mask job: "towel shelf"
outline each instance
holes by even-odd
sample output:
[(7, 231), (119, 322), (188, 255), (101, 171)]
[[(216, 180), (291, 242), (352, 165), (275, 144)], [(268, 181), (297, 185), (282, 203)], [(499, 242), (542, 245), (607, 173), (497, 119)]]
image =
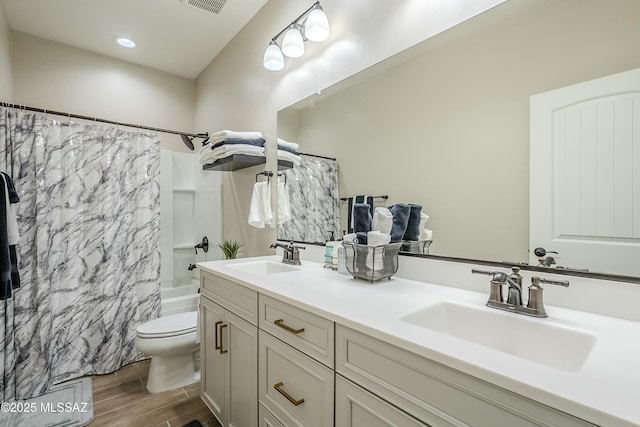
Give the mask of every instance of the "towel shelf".
[[(262, 156), (256, 156), (239, 154), (235, 154), (224, 158), (216, 160), (215, 163), (203, 165), (203, 170), (222, 171), (231, 171), (238, 170), (266, 163), (266, 157)], [(278, 159), (278, 170), (289, 169), (293, 167), (293, 162)]]

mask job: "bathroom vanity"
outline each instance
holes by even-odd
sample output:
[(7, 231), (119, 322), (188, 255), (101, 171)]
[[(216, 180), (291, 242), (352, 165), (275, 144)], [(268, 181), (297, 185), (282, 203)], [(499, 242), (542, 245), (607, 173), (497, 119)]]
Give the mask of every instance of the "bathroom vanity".
[(640, 336), (640, 323), (548, 305), (549, 319), (532, 318), (485, 307), (489, 286), (478, 292), (398, 278), (371, 284), (323, 268), (319, 263), (304, 261), (301, 266), (283, 265), (276, 256), (199, 263), (201, 279), (200, 325), (201, 329), (202, 399), (225, 426), (349, 426), (353, 425), (442, 426), (586, 426), (591, 425), (640, 426), (640, 373), (636, 368), (640, 355), (640, 344), (629, 338)]

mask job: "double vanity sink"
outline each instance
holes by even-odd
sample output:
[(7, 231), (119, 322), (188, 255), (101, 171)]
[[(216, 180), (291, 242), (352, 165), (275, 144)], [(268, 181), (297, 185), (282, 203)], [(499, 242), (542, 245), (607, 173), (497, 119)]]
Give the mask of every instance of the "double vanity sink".
[(202, 269), (256, 291), (423, 357), (469, 376), (597, 425), (640, 426), (640, 370), (636, 368), (640, 362), (640, 323), (549, 306), (549, 318), (538, 319), (485, 307), (489, 286), (476, 292), (398, 278), (371, 284), (323, 268), (322, 264), (305, 261), (300, 267), (281, 263), (276, 256), (226, 261), (217, 261), (198, 264)]

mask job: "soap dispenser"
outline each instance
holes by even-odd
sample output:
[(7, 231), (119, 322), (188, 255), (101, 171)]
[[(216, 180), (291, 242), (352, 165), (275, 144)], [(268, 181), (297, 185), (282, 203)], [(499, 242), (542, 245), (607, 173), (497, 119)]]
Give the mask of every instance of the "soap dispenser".
[(331, 230), (331, 235), (328, 241), (326, 242), (325, 247), (325, 261), (324, 266), (328, 268), (333, 268), (333, 253), (335, 242), (334, 232), (332, 231)]

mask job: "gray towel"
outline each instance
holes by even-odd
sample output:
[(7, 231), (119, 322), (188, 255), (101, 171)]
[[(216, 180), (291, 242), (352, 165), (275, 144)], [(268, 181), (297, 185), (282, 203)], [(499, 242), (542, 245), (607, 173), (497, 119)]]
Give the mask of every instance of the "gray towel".
[(362, 232), (366, 233), (371, 231), (372, 217), (370, 213), (370, 206), (365, 203), (355, 203), (353, 210), (353, 219), (354, 231), (355, 233)]
[(389, 209), (393, 216), (393, 224), (391, 232), (391, 243), (400, 242), (403, 238), (406, 231), (410, 215), (411, 208), (408, 204), (399, 204), (392, 205)]
[(421, 212), (422, 206), (415, 204), (409, 204), (410, 212), (406, 230), (402, 239), (406, 241), (418, 241), (421, 232), (420, 228)]

